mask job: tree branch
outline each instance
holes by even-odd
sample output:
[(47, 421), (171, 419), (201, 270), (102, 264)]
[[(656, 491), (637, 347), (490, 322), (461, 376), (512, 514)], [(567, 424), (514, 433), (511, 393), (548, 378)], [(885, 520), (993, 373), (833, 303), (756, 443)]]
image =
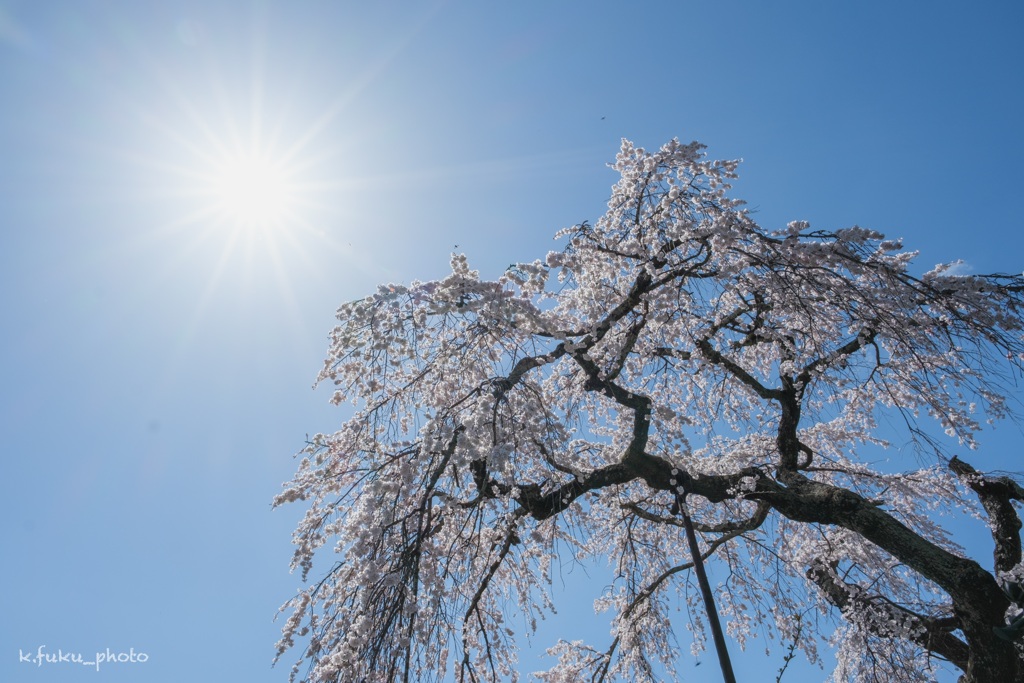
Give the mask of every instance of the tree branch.
[(952, 634), (959, 626), (957, 619), (950, 617), (937, 617), (923, 616), (879, 596), (868, 595), (860, 586), (844, 582), (836, 573), (837, 562), (828, 563), (818, 558), (806, 572), (807, 577), (818, 586), (828, 601), (845, 614), (854, 613), (860, 616), (855, 622), (869, 629), (872, 634), (880, 638), (908, 638), (920, 646), (966, 671), (970, 653), (967, 644)]
[(977, 494), (991, 522), (991, 532), (995, 543), (994, 556), (994, 565), (997, 572), (1007, 572), (1021, 562), (1022, 556), (1021, 531), (1022, 523), (1011, 501), (1024, 501), (1024, 488), (1019, 484), (1008, 477), (988, 477), (979, 473), (969, 464), (955, 456), (949, 462), (950, 469), (970, 488)]

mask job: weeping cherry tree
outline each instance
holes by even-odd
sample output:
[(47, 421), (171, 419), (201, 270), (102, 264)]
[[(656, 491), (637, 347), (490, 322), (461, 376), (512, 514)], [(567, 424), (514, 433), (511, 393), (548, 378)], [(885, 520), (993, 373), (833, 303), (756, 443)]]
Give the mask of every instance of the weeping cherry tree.
[[(450, 276), (435, 281), (383, 286), (372, 296), (342, 305), (319, 382), (335, 385), (334, 401), (355, 406), (338, 432), (310, 437), (297, 472), (274, 503), (301, 502), (307, 512), (294, 533), (294, 567), (311, 578), (289, 604), (278, 652), (299, 651), (293, 679), (350, 682), (519, 680), (516, 639), (552, 611), (560, 563), (601, 563), (611, 570), (611, 584), (595, 587), (594, 606), (609, 622), (603, 642), (551, 642), (548, 670), (532, 674), (547, 683), (674, 680), (682, 648), (705, 648), (708, 625), (679, 512), (681, 494), (699, 538), (700, 553), (716, 583), (714, 601), (734, 645), (768, 642), (821, 663), (823, 645), (836, 650), (835, 681), (929, 681), (941, 670), (954, 670), (963, 682), (1024, 681), (1024, 579), (1018, 510), (1024, 491), (1013, 478), (985, 473), (986, 452), (975, 442), (983, 423), (1013, 417), (1013, 396), (1024, 358), (1024, 278), (1018, 275), (966, 275), (952, 263), (924, 272), (900, 243), (866, 228), (820, 229), (798, 220), (779, 230), (763, 229), (728, 191), (738, 162), (707, 159), (702, 145), (671, 142), (654, 153), (624, 142), (613, 166), (620, 176), (603, 217), (558, 232), (563, 248), (535, 262), (515, 264), (495, 280), (483, 280), (462, 255), (452, 256)], [(966, 510), (995, 542), (994, 557), (982, 563), (968, 557), (937, 520), (947, 510)], [(886, 447), (897, 464), (874, 465)]]

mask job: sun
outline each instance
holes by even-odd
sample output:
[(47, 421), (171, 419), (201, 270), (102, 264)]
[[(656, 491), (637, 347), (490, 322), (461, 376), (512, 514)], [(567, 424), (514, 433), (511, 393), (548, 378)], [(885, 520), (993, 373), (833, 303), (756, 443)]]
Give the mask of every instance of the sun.
[(288, 166), (285, 162), (257, 152), (248, 152), (224, 157), (217, 162), (212, 175), (211, 188), (216, 212), (222, 220), (238, 228), (271, 229), (280, 228), (293, 220), (297, 203), (296, 185)]

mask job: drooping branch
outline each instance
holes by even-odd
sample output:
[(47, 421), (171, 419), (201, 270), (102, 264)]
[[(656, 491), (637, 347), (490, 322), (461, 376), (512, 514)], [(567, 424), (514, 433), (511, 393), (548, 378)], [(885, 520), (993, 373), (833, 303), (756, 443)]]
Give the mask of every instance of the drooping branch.
[[(744, 533), (762, 526), (772, 508), (763, 501), (758, 503), (755, 513), (750, 518), (716, 524), (704, 524), (694, 521), (693, 524), (695, 529), (703, 533), (720, 533), (724, 535), (712, 543), (724, 542)], [(676, 517), (667, 517), (650, 512), (635, 503), (628, 503), (621, 506), (640, 517), (649, 521), (682, 527), (684, 523)]]
[(963, 670), (967, 669), (970, 655), (968, 645), (953, 633), (960, 628), (959, 620), (953, 615), (935, 616), (921, 615), (879, 595), (870, 594), (860, 586), (843, 581), (836, 572), (837, 563), (817, 559), (805, 573), (819, 588), (830, 603), (845, 614), (856, 617), (856, 622), (879, 638), (909, 638), (918, 645), (952, 663)]
[(470, 600), (462, 620), (462, 634), (464, 655), (461, 664), (462, 677), (468, 675), (471, 681), (477, 680), (470, 656), (472, 650), (468, 644), (468, 636), (471, 619), (476, 616), (479, 627), (479, 632), (484, 640), (484, 649), (493, 675), (496, 671), (491, 650), (492, 646), (487, 637), (487, 633), (480, 612), (482, 600), (491, 582), (509, 553), (517, 538), (517, 525), (520, 515), (513, 515), (508, 521), (507, 527), (500, 542), (495, 544), (498, 549), (497, 555), (493, 559), (480, 581), (474, 594)]
[(957, 618), (970, 650), (966, 671), (1021, 671), (1021, 658), (1011, 643), (994, 643), (992, 629), (1004, 625), (1003, 617), (1010, 603), (992, 575), (973, 560), (957, 556), (922, 537), (873, 503), (856, 493), (833, 485), (807, 480), (785, 488), (762, 478), (758, 483), (758, 491), (747, 495), (753, 499), (766, 500), (777, 510), (793, 521), (837, 525), (854, 532), (896, 558), (939, 586), (951, 596), (953, 613)]

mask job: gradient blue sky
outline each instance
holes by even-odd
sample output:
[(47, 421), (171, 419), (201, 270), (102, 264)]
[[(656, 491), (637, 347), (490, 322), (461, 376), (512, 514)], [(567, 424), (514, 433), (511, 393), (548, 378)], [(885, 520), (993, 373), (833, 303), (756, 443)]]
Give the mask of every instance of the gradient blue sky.
[[(385, 282), (442, 277), (455, 244), (486, 275), (497, 276), (511, 262), (544, 256), (556, 229), (601, 215), (614, 174), (606, 168), (623, 136), (652, 148), (673, 137), (703, 140), (714, 157), (744, 157), (738, 189), (770, 227), (801, 218), (825, 228), (859, 224), (903, 237), (921, 253), (921, 268), (962, 257), (976, 273), (1024, 268), (1019, 199), (1024, 180), (1024, 6), (1017, 2), (413, 2), (175, 2), (0, 0), (0, 447), (3, 453), (0, 679), (7, 681), (284, 681), (288, 666), (269, 667), (280, 626), (270, 619), (300, 583), (287, 570), (298, 507), (271, 511), (270, 500), (290, 474), (306, 433), (332, 430), (345, 416), (309, 385), (321, 365), (336, 306)], [(211, 215), (210, 159), (222, 150), (255, 146), (290, 161), (303, 199), (286, 230), (243, 234)], [(85, 654), (106, 650), (146, 652), (149, 662), (89, 668), (18, 661), (39, 647)], [(1020, 470), (1021, 431), (1010, 425), (989, 436), (974, 464)], [(774, 680), (781, 652), (766, 660), (756, 643), (738, 667), (744, 680)], [(563, 633), (594, 624), (589, 597), (564, 610)], [(720, 681), (713, 657), (705, 655), (689, 681)], [(819, 671), (802, 667), (783, 681), (821, 681)], [(526, 653), (523, 671), (540, 668), (534, 653)]]

